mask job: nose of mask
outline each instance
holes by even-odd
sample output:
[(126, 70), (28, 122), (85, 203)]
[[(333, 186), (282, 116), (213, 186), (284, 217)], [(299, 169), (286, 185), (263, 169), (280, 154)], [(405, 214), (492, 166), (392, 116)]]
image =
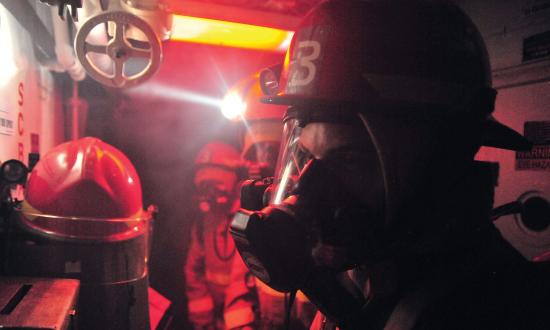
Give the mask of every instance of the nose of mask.
[(216, 184), (211, 184), (205, 183), (198, 187), (197, 192), (198, 205), (201, 212), (206, 213), (218, 210), (223, 210), (229, 207), (229, 198), (228, 194), (226, 190), (222, 185)]

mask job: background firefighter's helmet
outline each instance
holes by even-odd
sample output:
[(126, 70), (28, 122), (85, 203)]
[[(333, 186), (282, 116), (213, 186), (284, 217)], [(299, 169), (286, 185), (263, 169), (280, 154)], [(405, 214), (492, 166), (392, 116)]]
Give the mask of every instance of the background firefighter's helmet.
[(260, 76), (264, 70), (261, 70), (241, 80), (228, 90), (227, 94), (233, 93), (239, 96), (246, 105), (246, 109), (242, 114), (242, 119), (247, 121), (264, 120), (282, 120), (286, 107), (275, 107), (267, 105), (263, 102), (261, 102), (261, 98), (264, 94), (261, 88), (260, 81)]
[(226, 187), (231, 188), (235, 181), (235, 173), (241, 165), (239, 152), (231, 145), (221, 142), (212, 142), (205, 145), (198, 153), (195, 160), (195, 175), (194, 182), (197, 187), (204, 181), (213, 179), (217, 179), (224, 183)]
[(54, 148), (44, 155), (31, 172), (26, 189), (26, 197), (20, 211), (22, 224), (41, 234), (63, 239), (84, 239), (113, 240), (126, 239), (143, 233), (148, 227), (151, 214), (143, 210), (141, 183), (134, 167), (122, 152), (97, 138), (87, 137), (79, 140), (64, 143)]
[(217, 141), (206, 144), (199, 152), (195, 160), (195, 172), (194, 183), (197, 190), (199, 207), (203, 212), (207, 212), (211, 211), (214, 205), (224, 205), (231, 208), (232, 197), (238, 177), (237, 173), (241, 167), (240, 154), (232, 145)]
[(282, 126), (282, 120), (287, 107), (285, 106), (274, 106), (261, 102), (261, 98), (263, 94), (260, 83), (260, 75), (263, 71), (258, 71), (235, 84), (227, 93), (227, 95), (235, 95), (241, 99), (246, 106), (245, 110), (239, 118), (244, 121), (242, 157), (248, 160), (257, 161), (257, 155), (255, 155), (255, 147), (259, 144), (269, 144), (276, 147), (274, 152), (277, 153), (281, 138)]

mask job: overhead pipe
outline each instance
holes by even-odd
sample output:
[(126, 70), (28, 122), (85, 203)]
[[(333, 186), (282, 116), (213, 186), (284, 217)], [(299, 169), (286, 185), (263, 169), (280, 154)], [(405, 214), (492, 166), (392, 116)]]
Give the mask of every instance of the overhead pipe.
[(72, 43), (69, 38), (69, 33), (67, 23), (59, 17), (56, 7), (51, 7), (51, 11), (55, 44), (55, 51), (58, 63), (59, 63), (61, 71), (66, 71), (74, 81), (82, 81), (86, 76), (86, 72), (74, 54)]
[[(159, 39), (163, 41), (170, 39), (173, 17), (167, 8), (166, 2), (162, 0), (120, 0), (120, 8), (125, 11), (137, 16), (146, 21), (153, 30)], [(127, 38), (143, 41), (147, 41), (147, 38), (144, 38), (143, 33), (130, 25), (125, 32)]]

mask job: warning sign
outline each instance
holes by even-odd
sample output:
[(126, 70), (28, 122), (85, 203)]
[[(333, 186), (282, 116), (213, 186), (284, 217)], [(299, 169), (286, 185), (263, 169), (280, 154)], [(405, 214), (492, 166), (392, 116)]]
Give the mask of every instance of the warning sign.
[(533, 148), (529, 151), (516, 153), (516, 170), (539, 170), (550, 171), (550, 121), (540, 121), (538, 122), (525, 122), (524, 127), (524, 134), (526, 138), (534, 144)]
[(521, 0), (521, 8), (522, 14), (526, 17), (530, 17), (534, 16), (539, 15), (541, 16), (550, 12), (550, 0)]
[(536, 35), (531, 36), (523, 40), (523, 62), (545, 58), (550, 57), (550, 30)]

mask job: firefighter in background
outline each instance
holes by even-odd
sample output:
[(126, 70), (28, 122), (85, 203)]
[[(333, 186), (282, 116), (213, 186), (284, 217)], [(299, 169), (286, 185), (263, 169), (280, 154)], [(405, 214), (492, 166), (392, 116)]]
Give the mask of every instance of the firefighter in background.
[(490, 219), (496, 178), (495, 164), (474, 161), (474, 156), (482, 145), (511, 150), (529, 150), (531, 144), (518, 133), (498, 122), (492, 116), (496, 92), (491, 85), (491, 72), (485, 45), (473, 22), (452, 2), (426, 0), (380, 1), (329, 0), (318, 4), (302, 21), (294, 34), (280, 79), (280, 91), (266, 98), (269, 103), (290, 105), (285, 120), (282, 154), (275, 176), (271, 203), (259, 212), (238, 211), (231, 226), (236, 245), (246, 264), (254, 274), (275, 289), (290, 292), (301, 289), (327, 318), (318, 325), (322, 329), (414, 329), (548, 329), (550, 325), (548, 306), (550, 283), (542, 265), (529, 263), (505, 241)]
[(230, 273), (232, 262), (236, 252), (233, 240), (229, 234), (228, 230), (232, 215), (238, 205), (237, 184), (237, 172), (240, 162), (239, 152), (232, 146), (222, 142), (211, 142), (204, 146), (196, 156), (194, 181), (198, 206), (202, 217), (193, 223), (191, 243), (185, 265), (186, 287), (186, 293), (188, 301), (188, 315), (194, 329), (224, 329), (223, 316), (223, 309), (226, 289), (230, 282)]
[[(264, 104), (259, 101), (262, 94), (259, 82), (259, 72), (240, 82), (228, 91), (228, 95), (233, 94), (241, 99), (245, 107), (241, 117), (244, 123), (242, 160), (247, 165), (248, 179), (256, 179), (273, 176), (280, 144), (282, 132), (282, 120), (286, 107), (282, 106), (278, 107)], [(259, 329), (281, 329), (285, 327), (286, 310), (288, 303), (288, 294), (275, 291), (253, 276), (240, 257), (234, 258), (231, 274), (231, 283), (226, 292), (226, 302), (224, 314), (226, 328), (231, 330), (248, 328)], [(296, 297), (296, 301), (290, 315), (290, 329), (308, 329), (315, 312), (315, 308), (300, 291)]]

